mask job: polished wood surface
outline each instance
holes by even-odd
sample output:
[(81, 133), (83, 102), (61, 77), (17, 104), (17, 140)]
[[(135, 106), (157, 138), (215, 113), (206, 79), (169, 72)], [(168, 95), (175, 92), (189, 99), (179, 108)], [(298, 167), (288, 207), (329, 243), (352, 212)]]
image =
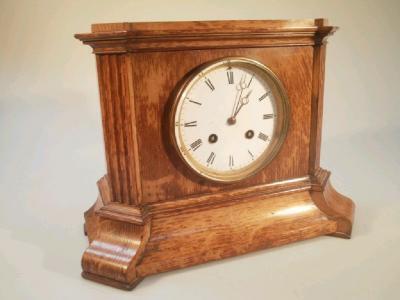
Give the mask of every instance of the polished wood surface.
[(180, 35), (178, 36), (193, 34), (208, 34), (213, 35), (225, 33), (230, 34), (236, 33), (253, 34), (259, 32), (298, 30), (310, 31), (319, 29), (316, 26), (328, 24), (325, 19), (293, 19), (291, 20), (237, 20), (207, 21), (188, 21), (166, 22), (136, 22), (93, 24), (91, 27), (93, 33), (97, 33), (129, 31), (134, 33), (139, 36)]
[(336, 27), (328, 26), (325, 19), (306, 19), (304, 20), (245, 21), (216, 21), (174, 22), (126, 23), (96, 24), (92, 25), (92, 33), (74, 35), (79, 39), (93, 48), (94, 52), (98, 54), (125, 53), (153, 51), (170, 51), (175, 50), (233, 48), (277, 46), (311, 46), (322, 43), (322, 39), (336, 30)]
[[(325, 19), (312, 20), (175, 22), (94, 24), (90, 34), (77, 34), (76, 37), (92, 47), (96, 56), (107, 165), (107, 175), (98, 182), (100, 194), (96, 203), (85, 215), (85, 227), (90, 243), (82, 258), (83, 277), (126, 289), (133, 288), (144, 276), (284, 244), (326, 234), (349, 238), (353, 221), (354, 205), (351, 200), (337, 193), (329, 183), (329, 172), (320, 168), (319, 158), (321, 139), (326, 38), (335, 31), (336, 27), (328, 26)], [(241, 56), (255, 59), (266, 65), (278, 76), (287, 92), (291, 108), (289, 130), (281, 150), (271, 163), (253, 177), (231, 184), (213, 182), (199, 176), (187, 168), (179, 158), (169, 139), (168, 124), (173, 98), (179, 85), (193, 69), (206, 62), (229, 56)]]

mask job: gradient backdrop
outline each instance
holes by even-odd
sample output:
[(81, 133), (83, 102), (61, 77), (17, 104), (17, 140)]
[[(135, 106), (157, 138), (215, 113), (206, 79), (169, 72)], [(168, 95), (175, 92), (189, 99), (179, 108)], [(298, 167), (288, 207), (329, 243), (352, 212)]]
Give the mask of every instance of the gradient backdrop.
[[(0, 299), (149, 299), (396, 299), (400, 292), (400, 120), (400, 75), (400, 1), (257, 1), (253, 0), (239, 1), (151, 1), (50, 1), (0, 0)], [(73, 38), (74, 33), (88, 32), (92, 23), (132, 21), (318, 18), (327, 18), (341, 29), (329, 40), (327, 56), (322, 156), (322, 165), (333, 172), (332, 181), (337, 190), (355, 199), (357, 207), (353, 239), (349, 241), (325, 237), (309, 241), (148, 278), (133, 292), (127, 293), (80, 279), (80, 257), (87, 243), (83, 233), (83, 212), (91, 206), (97, 195), (96, 181), (105, 173), (105, 166), (95, 62), (91, 49)]]

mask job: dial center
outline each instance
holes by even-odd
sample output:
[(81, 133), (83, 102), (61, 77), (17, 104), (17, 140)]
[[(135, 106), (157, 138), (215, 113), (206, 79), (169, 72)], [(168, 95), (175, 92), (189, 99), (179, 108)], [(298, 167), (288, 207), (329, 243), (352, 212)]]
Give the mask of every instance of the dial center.
[(227, 119), (227, 123), (228, 125), (232, 125), (236, 124), (236, 118), (232, 116)]

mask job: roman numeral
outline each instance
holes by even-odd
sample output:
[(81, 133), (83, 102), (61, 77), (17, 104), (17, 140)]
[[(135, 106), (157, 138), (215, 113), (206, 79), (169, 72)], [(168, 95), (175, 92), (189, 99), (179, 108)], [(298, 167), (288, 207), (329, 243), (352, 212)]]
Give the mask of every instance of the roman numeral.
[(260, 132), (258, 136), (258, 138), (264, 141), (267, 141), (268, 140), (268, 136), (265, 134), (261, 132)]
[(270, 119), (274, 118), (274, 114), (264, 114), (263, 117), (263, 119)]
[(189, 102), (199, 105), (202, 105), (202, 103), (189, 99)]
[(233, 84), (234, 82), (233, 72), (231, 68), (230, 67), (227, 71), (227, 76), (228, 82), (229, 84)]
[(249, 155), (251, 156), (252, 160), (254, 160), (254, 156), (252, 152), (249, 150), (248, 151)]
[(233, 168), (234, 164), (234, 159), (232, 155), (230, 155), (229, 158), (229, 167), (232, 168)]
[(190, 148), (194, 151), (198, 149), (202, 144), (202, 140), (200, 139), (197, 140), (191, 144), (190, 143)]
[(207, 165), (211, 165), (210, 164), (212, 165), (216, 156), (217, 155), (213, 152), (211, 152), (207, 160)]
[(260, 97), (259, 100), (260, 101), (264, 100), (266, 97), (270, 95), (271, 91), (269, 91), (267, 92)]
[(207, 85), (211, 90), (212, 91), (216, 90), (215, 89), (214, 85), (212, 83), (208, 77), (207, 79), (206, 77), (205, 82)]
[(197, 125), (197, 121), (193, 121), (185, 123), (184, 122), (184, 127), (196, 127)]
[(248, 83), (247, 87), (249, 87), (252, 82), (252, 81), (254, 77), (254, 73), (250, 79), (249, 83)]

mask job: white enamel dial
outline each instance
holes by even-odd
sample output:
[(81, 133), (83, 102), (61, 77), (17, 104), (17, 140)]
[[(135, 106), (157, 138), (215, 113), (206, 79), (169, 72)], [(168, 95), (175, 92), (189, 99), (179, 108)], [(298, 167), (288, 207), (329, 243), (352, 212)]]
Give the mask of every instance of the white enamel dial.
[(229, 58), (207, 65), (196, 72), (186, 82), (181, 89), (176, 100), (173, 117), (174, 137), (179, 152), (186, 163), (199, 174), (210, 179), (220, 181), (233, 181), (245, 178), (255, 173), (267, 164), (278, 151), (286, 132), (288, 114), (285, 94), (278, 80), (269, 69), (255, 61), (243, 58)]

